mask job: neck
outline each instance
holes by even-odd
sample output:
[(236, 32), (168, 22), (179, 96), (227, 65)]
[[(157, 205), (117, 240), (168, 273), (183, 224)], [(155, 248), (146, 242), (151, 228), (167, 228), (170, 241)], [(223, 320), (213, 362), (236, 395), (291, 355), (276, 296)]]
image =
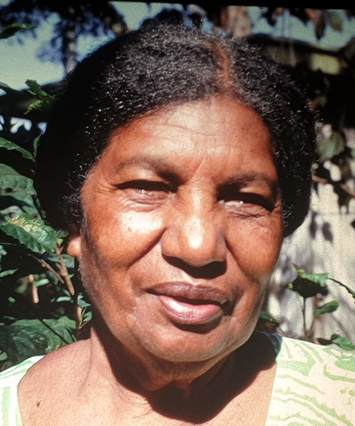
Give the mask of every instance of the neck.
[(260, 371), (268, 368), (272, 365), (273, 359), (265, 355), (264, 364), (260, 364), (260, 357), (256, 354), (267, 353), (264, 347), (260, 347), (260, 338), (251, 338), (248, 343), (231, 354), (225, 354), (220, 358), (196, 363), (173, 363), (147, 356), (143, 357), (128, 351), (123, 345), (111, 336), (108, 330), (100, 326), (93, 327), (90, 339), (90, 363), (85, 385), (92, 389), (98, 390), (98, 386), (102, 385), (102, 392), (109, 391), (110, 399), (114, 398), (117, 408), (124, 401), (125, 406), (148, 407), (166, 417), (179, 418), (197, 423), (211, 418), (230, 400), (234, 398), (245, 389), (252, 384)]
[(106, 327), (95, 325), (92, 330), (90, 339), (91, 365), (104, 374), (108, 380), (131, 391), (145, 395), (161, 391), (165, 392), (172, 389), (180, 391), (182, 395), (190, 395), (193, 391), (198, 392), (215, 380), (228, 362), (230, 354), (224, 354), (219, 357), (199, 362), (182, 362), (178, 363), (159, 359), (148, 353), (141, 354), (139, 350), (131, 351), (114, 338)]

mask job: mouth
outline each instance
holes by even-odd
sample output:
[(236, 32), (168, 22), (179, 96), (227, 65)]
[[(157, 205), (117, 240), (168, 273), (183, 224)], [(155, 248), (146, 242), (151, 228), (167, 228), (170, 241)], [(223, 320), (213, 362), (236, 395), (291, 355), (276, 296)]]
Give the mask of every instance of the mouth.
[(222, 318), (231, 302), (232, 298), (227, 293), (220, 289), (216, 289), (201, 285), (195, 285), (184, 282), (170, 282), (160, 284), (149, 290), (148, 292), (157, 296), (165, 313), (169, 319), (176, 323), (184, 325), (204, 325), (218, 320)]

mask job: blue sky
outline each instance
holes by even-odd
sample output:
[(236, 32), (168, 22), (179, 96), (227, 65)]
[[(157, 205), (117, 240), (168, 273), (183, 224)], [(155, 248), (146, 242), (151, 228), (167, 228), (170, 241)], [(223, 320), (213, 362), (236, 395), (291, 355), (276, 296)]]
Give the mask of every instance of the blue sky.
[[(23, 88), (27, 78), (37, 80), (40, 84), (60, 80), (63, 76), (63, 70), (61, 66), (47, 61), (40, 61), (37, 57), (37, 53), (44, 44), (49, 41), (52, 27), (56, 19), (54, 15), (51, 19), (41, 25), (37, 38), (26, 37), (23, 44), (19, 44), (14, 36), (7, 40), (0, 40), (0, 81), (5, 83), (14, 88)], [(264, 19), (260, 18), (260, 10), (256, 7), (250, 7), (250, 14), (255, 23), (253, 32), (273, 33), (277, 36), (289, 36), (316, 44), (322, 47), (332, 49), (338, 48), (355, 36), (355, 20), (344, 19), (344, 27), (341, 33), (328, 28), (325, 37), (318, 43), (315, 37), (314, 30), (311, 24), (305, 25), (296, 18), (286, 16), (274, 27), (270, 27)], [(117, 8), (124, 16), (129, 28), (136, 28), (144, 18), (155, 15), (166, 5), (159, 3), (152, 3), (149, 9), (145, 3), (115, 2)], [(108, 38), (95, 39), (91, 37), (82, 37), (79, 42), (79, 53), (83, 56), (104, 42)], [(0, 5), (6, 5), (8, 1), (0, 0)], [(336, 11), (341, 15), (344, 11)], [(179, 9), (182, 6), (176, 5)]]

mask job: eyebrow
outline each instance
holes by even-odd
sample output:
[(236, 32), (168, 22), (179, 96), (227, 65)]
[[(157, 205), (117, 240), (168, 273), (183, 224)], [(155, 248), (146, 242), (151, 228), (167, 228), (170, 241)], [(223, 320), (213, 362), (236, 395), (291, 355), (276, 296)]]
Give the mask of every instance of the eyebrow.
[(243, 173), (239, 175), (234, 176), (227, 180), (223, 185), (230, 185), (245, 186), (249, 184), (256, 183), (265, 183), (271, 187), (278, 187), (278, 180), (274, 180), (264, 173), (255, 171), (256, 172), (249, 172)]
[(139, 155), (141, 156), (136, 156), (122, 161), (117, 163), (117, 169), (122, 170), (120, 169), (127, 168), (133, 166), (138, 166), (143, 167), (149, 169), (154, 169), (154, 170), (162, 168), (165, 169), (169, 168), (174, 165), (166, 160), (155, 156), (143, 155)]
[(166, 158), (154, 156), (146, 155), (135, 156), (135, 157), (124, 160), (116, 164), (117, 171), (121, 171), (126, 168), (133, 167), (141, 167), (147, 170), (152, 171), (156, 173), (161, 177), (166, 179), (174, 183), (179, 184), (183, 181), (182, 180), (177, 173), (174, 172), (175, 168), (175, 164), (171, 161), (167, 161)]
[[(178, 184), (183, 181), (175, 171), (175, 164), (163, 157), (146, 155), (141, 155), (131, 158), (129, 158), (117, 164), (117, 170), (121, 170), (125, 168), (136, 166), (145, 168), (145, 169), (153, 171), (162, 177), (174, 182), (174, 183)], [(270, 187), (273, 193), (277, 193), (279, 187), (278, 180), (273, 179), (269, 176), (262, 172), (252, 171), (254, 172), (245, 172), (241, 174), (233, 176), (221, 184), (220, 187), (231, 186), (235, 186), (241, 188), (251, 184), (265, 184)]]

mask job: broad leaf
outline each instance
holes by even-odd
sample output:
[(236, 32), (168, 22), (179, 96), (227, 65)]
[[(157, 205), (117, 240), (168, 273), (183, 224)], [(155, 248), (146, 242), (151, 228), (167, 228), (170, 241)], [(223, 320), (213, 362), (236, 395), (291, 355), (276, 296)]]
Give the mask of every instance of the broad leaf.
[(45, 102), (47, 101), (39, 100), (37, 99), (30, 104), (25, 112), (26, 115), (37, 111), (44, 111), (48, 109), (48, 103)]
[(333, 301), (326, 303), (319, 307), (315, 310), (315, 316), (320, 316), (329, 313), (331, 313), (337, 310), (339, 306), (339, 302), (335, 300), (334, 299)]
[(343, 336), (341, 336), (337, 334), (333, 334), (331, 337), (331, 342), (335, 344), (341, 348), (345, 350), (355, 350), (355, 344), (350, 341), (350, 340)]
[(0, 194), (6, 194), (10, 192), (22, 192), (32, 196), (35, 192), (32, 179), (29, 178), (20, 174), (14, 169), (7, 165), (0, 162)]
[(296, 271), (298, 277), (305, 279), (314, 283), (316, 283), (323, 287), (325, 287), (328, 279), (329, 279), (329, 273), (308, 273), (304, 271), (305, 270), (301, 268), (294, 264)]
[(10, 270), (1, 271), (0, 269), (0, 278), (2, 278), (13, 275), (18, 269), (8, 269)]
[(43, 90), (39, 84), (38, 85), (37, 81), (28, 79), (28, 80), (25, 82), (29, 89), (28, 90), (31, 94), (35, 96), (39, 99), (45, 100), (46, 99), (53, 99), (53, 97)]
[(296, 265), (293, 266), (296, 268), (297, 276), (292, 282), (287, 285), (289, 289), (296, 292), (304, 298), (313, 297), (318, 294), (325, 295), (328, 293), (328, 288), (326, 283), (329, 278), (329, 273), (323, 273), (313, 274), (305, 272), (304, 270)]
[(30, 217), (26, 214), (17, 217), (6, 219), (4, 222), (0, 223), (0, 231), (9, 236), (17, 240), (21, 244), (31, 251), (38, 253), (44, 253), (48, 251), (54, 252), (56, 247), (57, 235), (54, 229), (44, 224), (42, 220)]
[(0, 326), (0, 350), (6, 353), (7, 357), (6, 362), (2, 365), (2, 369), (7, 368), (27, 358), (32, 356), (45, 354), (55, 350), (64, 345), (75, 341), (74, 333), (75, 327), (75, 322), (67, 317), (61, 317), (57, 319), (48, 319), (44, 320), (34, 319), (19, 320), (9, 325)]
[(37, 98), (37, 99), (32, 102), (26, 110), (25, 114), (28, 114), (34, 111), (46, 111), (50, 110), (55, 100), (55, 97), (51, 95), (44, 91), (38, 83), (34, 80), (26, 80), (26, 85), (29, 87), (28, 91)]
[(0, 148), (2, 148), (8, 150), (13, 150), (20, 153), (23, 158), (28, 159), (32, 161), (34, 161), (34, 158), (30, 152), (16, 144), (5, 139), (1, 137), (0, 138)]
[(332, 135), (328, 138), (321, 141), (318, 146), (318, 152), (320, 156), (320, 161), (322, 162), (332, 158), (337, 155), (344, 151), (346, 144), (344, 137), (339, 132), (333, 131)]

